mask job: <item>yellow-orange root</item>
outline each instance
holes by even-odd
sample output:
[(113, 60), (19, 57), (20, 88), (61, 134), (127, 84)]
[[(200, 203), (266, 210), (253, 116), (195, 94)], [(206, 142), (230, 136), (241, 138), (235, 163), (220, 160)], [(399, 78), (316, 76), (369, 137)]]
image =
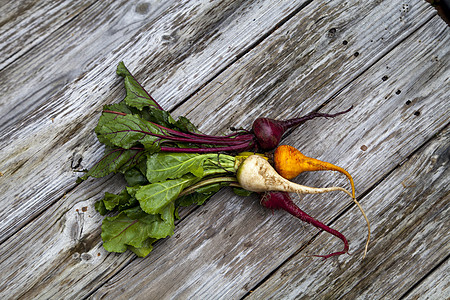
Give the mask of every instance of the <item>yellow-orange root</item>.
[(346, 170), (342, 168), (327, 162), (321, 161), (317, 159), (308, 157), (304, 155), (297, 149), (288, 145), (282, 145), (277, 147), (274, 154), (274, 166), (277, 172), (283, 177), (289, 180), (294, 178), (304, 171), (325, 171), (327, 170), (340, 172), (346, 176), (350, 182), (352, 190), (352, 198), (355, 203), (363, 215), (366, 221), (368, 229), (368, 236), (365, 247), (364, 256), (366, 255), (370, 238), (370, 223), (364, 211), (358, 201), (356, 200), (354, 182), (350, 174)]
[(274, 165), (277, 172), (283, 177), (289, 180), (294, 178), (303, 172), (308, 171), (324, 171), (328, 170), (333, 171), (337, 171), (345, 175), (349, 180), (351, 185), (352, 191), (352, 197), (355, 198), (355, 192), (354, 183), (352, 178), (350, 174), (344, 169), (327, 162), (321, 161), (317, 159), (308, 157), (304, 155), (297, 149), (291, 146), (287, 145), (282, 145), (276, 148), (274, 156)]

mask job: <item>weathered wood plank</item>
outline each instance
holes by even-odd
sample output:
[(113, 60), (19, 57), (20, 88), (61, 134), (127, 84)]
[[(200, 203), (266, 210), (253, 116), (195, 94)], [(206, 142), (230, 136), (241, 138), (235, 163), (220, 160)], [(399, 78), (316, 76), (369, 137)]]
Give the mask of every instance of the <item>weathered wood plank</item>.
[[(34, 110), (21, 120), (15, 113), (16, 122), (0, 133), (0, 151), (5, 154), (0, 160), (1, 171), (4, 176), (0, 177), (0, 194), (4, 195), (0, 201), (5, 209), (0, 212), (0, 242), (4, 240), (58, 199), (64, 192), (74, 187), (77, 171), (90, 166), (101, 157), (102, 150), (92, 133), (102, 105), (117, 101), (123, 97), (122, 84), (115, 74), (115, 67), (120, 60), (126, 58), (131, 70), (153, 74), (142, 82), (166, 108), (173, 107), (222, 68), (231, 62), (248, 47), (282, 20), (287, 15), (304, 1), (296, 1), (245, 1), (195, 2), (177, 1), (154, 20), (142, 26), (139, 33), (109, 54), (103, 54), (89, 71), (63, 89), (44, 101), (39, 102), (39, 110)], [(41, 62), (37, 59), (31, 63), (34, 67)], [(153, 79), (152, 85), (145, 83)], [(28, 182), (26, 186), (17, 182)]]
[(96, 1), (92, 0), (74, 1), (11, 1), (3, 0), (0, 6), (0, 70), (2, 69), (32, 48), (42, 42), (54, 33), (54, 31), (63, 26), (75, 16), (80, 13)]
[[(199, 96), (185, 103), (179, 111), (188, 115), (204, 132), (216, 127), (227, 129), (232, 126), (248, 128), (255, 116), (260, 115), (281, 119), (296, 116), (319, 107), (365, 70), (418, 28), (432, 16), (436, 14), (430, 6), (422, 1), (413, 1), (407, 5), (397, 2), (385, 2), (369, 1), (363, 4), (359, 2), (324, 1), (312, 3), (297, 14), (296, 18), (283, 27), (239, 61), (240, 70), (221, 74), (220, 79), (214, 81), (217, 86), (199, 91)], [(202, 112), (205, 103), (213, 109), (214, 115), (227, 117), (205, 119)], [(217, 97), (218, 93), (226, 96)], [(234, 102), (240, 103), (234, 107)]]
[(136, 0), (129, 4), (125, 1), (114, 1), (114, 5), (101, 1), (91, 8), (88, 13), (78, 16), (67, 26), (62, 28), (46, 41), (0, 72), (0, 76), (5, 83), (4, 90), (0, 90), (0, 116), (3, 116), (0, 125), (0, 136), (9, 132), (11, 123), (26, 118), (41, 106), (46, 104), (49, 98), (95, 65), (117, 65), (118, 61), (125, 59), (132, 69), (138, 74), (143, 71), (148, 82), (148, 88), (164, 107), (170, 108), (187, 97), (196, 89), (220, 70), (224, 68), (256, 41), (267, 33), (287, 15), (303, 4), (306, 0), (286, 1), (222, 1), (218, 2), (194, 1), (152, 1), (144, 14), (139, 7), (142, 3)]
[[(345, 118), (350, 122), (348, 125), (340, 123), (342, 131), (350, 133), (345, 138), (345, 143), (339, 141), (343, 136), (332, 137), (330, 142), (340, 146), (331, 152), (326, 149), (327, 145), (312, 141), (305, 144), (293, 134), (286, 142), (304, 148), (306, 153), (320, 153), (319, 157), (329, 161), (339, 162), (351, 170), (368, 170), (364, 172), (356, 172), (354, 178), (360, 193), (365, 190), (364, 183), (371, 183), (365, 177), (372, 177), (372, 183), (383, 178), (386, 169), (402, 163), (408, 156), (407, 149), (414, 149), (413, 143), (426, 140), (432, 136), (429, 126), (443, 126), (449, 121), (449, 109), (446, 101), (449, 97), (448, 83), (449, 79), (448, 67), (450, 60), (448, 47), (443, 46), (449, 42), (449, 29), (436, 17), (424, 30), (408, 39), (409, 46), (401, 45), (390, 53), (379, 63), (377, 72), (375, 67), (364, 74), (335, 99), (339, 104), (345, 97), (353, 100), (365, 94), (367, 104), (372, 107), (362, 110), (356, 109), (352, 116), (353, 120)], [(312, 262), (317, 268), (324, 267), (317, 279), (308, 278), (309, 274), (316, 274), (315, 268), (292, 271), (299, 274), (301, 282), (297, 282), (293, 278), (291, 284), (284, 285), (284, 277), (294, 277), (294, 274), (280, 270), (267, 286), (267, 290), (254, 295), (261, 296), (267, 293), (278, 293), (276, 297), (292, 297), (296, 295), (311, 296), (325, 288), (326, 284), (330, 285), (329, 292), (333, 293), (334, 280), (341, 277), (341, 272), (326, 268), (321, 264)], [(434, 94), (423, 95), (431, 88), (444, 91), (436, 103), (423, 100), (426, 98), (433, 98)], [(321, 239), (314, 248), (304, 250), (309, 253), (321, 252), (326, 241)], [(400, 66), (410, 64), (414, 57), (422, 61), (406, 73)], [(312, 130), (311, 135), (321, 134), (321, 127), (315, 130), (314, 121), (308, 124), (308, 130)], [(433, 121), (429, 118), (439, 110), (443, 110), (443, 116)], [(309, 283), (314, 287), (302, 292), (297, 286)], [(360, 229), (358, 236), (351, 232), (347, 236), (358, 239), (363, 237), (364, 232)], [(288, 285), (297, 290), (289, 295), (289, 286), (285, 295), (281, 290)], [(364, 198), (362, 203), (370, 217), (372, 205), (367, 206)], [(409, 273), (413, 279), (407, 283), (411, 286), (420, 274)], [(336, 291), (336, 295), (323, 293), (324, 297), (339, 297), (341, 291)], [(384, 248), (380, 247), (373, 250), (373, 255), (383, 255), (380, 251)], [(372, 271), (369, 265), (362, 264), (359, 266), (367, 272)], [(434, 49), (432, 40), (445, 42)], [(361, 162), (367, 159), (373, 162), (365, 168)], [(390, 155), (383, 155), (388, 147), (394, 147)], [(380, 125), (372, 128), (366, 126), (369, 121)], [(409, 126), (418, 130), (404, 135)], [(401, 210), (403, 206), (392, 203), (393, 209)], [(314, 215), (321, 216), (320, 207), (316, 207)], [(338, 229), (343, 228), (342, 232), (347, 233), (346, 227), (340, 226), (341, 222), (336, 225)], [(388, 86), (384, 89), (372, 87), (377, 85), (381, 86), (387, 82)], [(385, 75), (389, 78), (385, 81), (375, 81)], [(344, 278), (360, 278), (359, 274), (354, 274)], [(368, 148), (364, 151), (357, 151), (363, 144)], [(354, 85), (364, 87), (350, 92)], [(341, 149), (341, 146), (349, 143), (354, 146)], [(308, 211), (312, 211), (307, 203), (302, 202)], [(301, 264), (309, 262), (298, 256)], [(325, 275), (336, 274), (327, 281)], [(430, 252), (430, 261), (437, 258)], [(356, 290), (361, 291), (367, 287), (357, 287)], [(435, 75), (442, 79), (434, 82)], [(382, 274), (378, 274), (381, 280), (386, 279)], [(390, 124), (389, 130), (385, 129), (386, 123)], [(359, 250), (364, 245), (360, 239)], [(417, 52), (412, 55), (411, 50), (415, 48)], [(389, 108), (382, 103), (390, 102)], [(366, 83), (370, 80), (374, 81), (371, 85)], [(416, 266), (423, 264), (416, 260)], [(430, 43), (426, 48), (423, 43)], [(394, 181), (392, 188), (397, 187)], [(440, 107), (439, 101), (445, 105)], [(385, 289), (380, 288), (381, 294)], [(355, 127), (356, 122), (361, 125)], [(431, 263), (428, 268), (434, 267)], [(416, 123), (422, 124), (417, 127)], [(420, 176), (419, 174), (410, 177)], [(433, 184), (430, 189), (434, 189)], [(401, 290), (396, 291), (401, 294)]]
[[(386, 178), (362, 200), (370, 213), (372, 222), (373, 238), (370, 251), (363, 261), (359, 254), (337, 260), (324, 262), (314, 259), (307, 259), (301, 254), (291, 259), (262, 285), (249, 295), (248, 299), (310, 299), (336, 299), (399, 299), (417, 282), (447, 256), (450, 250), (450, 237), (448, 230), (450, 223), (448, 216), (450, 212), (450, 194), (448, 189), (450, 174), (449, 162), (450, 156), (450, 126), (445, 131), (418, 152)], [(335, 223), (335, 227), (341, 228), (353, 241), (357, 240), (358, 248), (364, 247), (365, 232), (356, 226), (359, 221), (357, 209), (353, 208)], [(421, 297), (428, 299), (443, 299), (437, 295), (445, 295), (435, 289), (449, 284), (443, 277), (440, 282), (428, 284)], [(330, 236), (322, 234), (307, 247), (307, 251), (314, 253), (323, 250), (323, 245), (334, 244)]]
[[(93, 295), (93, 299), (151, 295), (157, 298), (240, 298), (259, 283), (258, 278), (264, 278), (293, 254), (300, 250), (301, 262), (321, 265), (324, 275), (334, 271), (334, 266), (313, 258), (303, 258), (304, 255), (328, 252), (334, 246), (341, 247), (338, 241), (321, 240), (314, 249), (302, 250), (310, 241), (316, 231), (308, 227), (298, 226), (298, 222), (280, 212), (272, 213), (260, 207), (256, 198), (237, 199), (229, 192), (222, 192), (178, 226), (176, 237), (167, 240), (146, 259), (135, 259)], [(421, 145), (447, 124), (449, 113), (445, 100), (449, 98), (450, 90), (441, 88), (448, 80), (448, 67), (450, 56), (446, 46), (449, 41), (448, 28), (440, 26), (442, 21), (435, 18), (389, 53), (352, 83), (326, 107), (326, 111), (334, 111), (355, 104), (354, 112), (339, 120), (339, 127), (318, 121), (309, 123), (307, 128), (313, 133), (302, 138), (302, 144), (312, 153), (310, 146), (319, 146), (319, 152), (330, 152), (320, 148), (336, 149), (329, 155), (321, 155), (329, 158), (340, 157), (332, 160), (348, 168), (357, 180), (358, 192), (363, 193), (367, 191)], [(326, 210), (322, 201), (312, 197), (303, 197), (302, 208), (328, 223), (346, 206), (346, 198), (333, 195), (327, 197)], [(340, 223), (335, 227), (352, 237), (350, 241), (352, 252), (362, 252), (366, 233), (365, 224), (357, 210), (351, 210), (351, 230)], [(331, 185), (331, 180), (319, 179), (317, 175), (304, 179), (311, 185)], [(361, 264), (368, 264), (369, 259), (361, 261), (361, 256), (355, 255), (349, 259), (346, 255), (337, 260), (342, 264), (356, 261)], [(361, 141), (369, 141), (374, 138), (367, 153), (361, 150)], [(434, 182), (443, 193), (447, 176), (441, 176), (440, 182)], [(377, 247), (369, 252), (370, 257), (383, 252)], [(362, 203), (370, 217), (372, 212), (364, 198)], [(382, 77), (386, 75), (386, 66), (390, 66), (389, 80), (383, 81)], [(295, 133), (288, 141), (299, 143)], [(241, 70), (238, 63), (227, 71)], [(219, 88), (216, 92), (217, 97), (226, 97)], [(396, 210), (402, 210), (394, 203), (388, 203)], [(370, 265), (361, 269), (370, 271)], [(420, 117), (413, 114), (419, 110)], [(381, 233), (377, 231), (376, 235), (379, 239)], [(298, 274), (298, 266), (293, 273)], [(412, 102), (406, 105), (407, 98)], [(403, 91), (396, 95), (398, 89)]]
[[(132, 256), (125, 257), (123, 260), (111, 259), (114, 255), (107, 252), (102, 248), (100, 234), (101, 219), (93, 206), (98, 196), (106, 190), (119, 192), (124, 180), (117, 176), (112, 178), (86, 182), (86, 189), (80, 189), (69, 193), (43, 213), (39, 218), (41, 227), (29, 226), (24, 228), (2, 245), (0, 260), (2, 272), (2, 281), (0, 285), (0, 299), (23, 299), (50, 298), (55, 299), (70, 298), (79, 298), (81, 289), (91, 289), (97, 285), (97, 281), (104, 280), (114, 274), (116, 269), (120, 268), (131, 260)], [(57, 288), (52, 290), (44, 289), (50, 284), (55, 284), (54, 277), (58, 277)], [(77, 276), (70, 275), (73, 270), (80, 272)], [(62, 293), (65, 297), (59, 297)]]
[[(165, 10), (172, 6), (175, 1), (168, 1), (154, 0), (143, 3), (137, 0), (129, 1), (99, 1), (80, 12), (80, 8), (74, 9), (59, 7), (62, 11), (56, 13), (55, 20), (49, 16), (53, 10), (46, 6), (39, 9), (32, 7), (33, 15), (38, 15), (38, 19), (47, 18), (54, 21), (50, 24), (42, 23), (40, 29), (46, 33), (40, 38), (36, 39), (28, 49), (26, 45), (20, 46), (16, 43), (26, 42), (18, 39), (10, 45), (16, 49), (26, 49), (26, 54), (10, 60), (0, 72), (0, 79), (3, 83), (0, 87), (0, 131), (6, 134), (11, 130), (11, 126), (35, 111), (40, 109), (44, 102), (80, 76), (90, 67), (119, 47), (122, 43), (126, 42), (140, 30), (154, 21)], [(73, 20), (59, 20), (58, 16), (66, 17), (67, 11)], [(22, 26), (32, 26), (28, 23), (32, 19), (29, 15)], [(19, 30), (11, 35), (24, 33), (13, 25), (12, 30)], [(31, 29), (31, 38), (36, 37), (35, 29)], [(74, 1), (64, 1), (76, 6)], [(47, 25), (52, 25), (49, 31)]]
[[(257, 266), (266, 273), (262, 275), (255, 267), (262, 251), (272, 242), (263, 237), (261, 231), (271, 235), (281, 225), (275, 225), (277, 220), (295, 239), (300, 231), (312, 233), (308, 228), (294, 232), (290, 226), (294, 222), (286, 222), (286, 215), (277, 213), (272, 217), (255, 203), (234, 197), (229, 192), (223, 192), (204, 208), (198, 211), (177, 229), (180, 235), (162, 242), (148, 259), (139, 261), (127, 268), (125, 273), (118, 277), (126, 277), (141, 269), (145, 284), (138, 281), (139, 289), (147, 285), (151, 277), (144, 279), (143, 275), (153, 270), (164, 275), (166, 290), (155, 290), (155, 295), (165, 295), (171, 284), (179, 283), (180, 277), (171, 277), (170, 270), (181, 276), (185, 274), (185, 287), (173, 292), (178, 295), (207, 295), (202, 293), (208, 290), (208, 276), (219, 276), (222, 285), (218, 285), (210, 291), (220, 293), (219, 288), (223, 287), (222, 294), (234, 289), (240, 289), (223, 296), (242, 295), (269, 272), (276, 264), (271, 256), (266, 259), (271, 268), (261, 263)], [(99, 190), (106, 190), (103, 186), (95, 190), (91, 184), (118, 184), (110, 181), (104, 183), (100, 180), (86, 183), (72, 192), (69, 199), (59, 202), (16, 235), (8, 240), (2, 254), (2, 269), (8, 270), (6, 263), (17, 261), (21, 262), (16, 271), (5, 274), (6, 286), (11, 278), (20, 274), (21, 278), (13, 290), (7, 293), (27, 296), (52, 295), (56, 298), (83, 294), (94, 289), (117, 270), (133, 259), (130, 255), (113, 255), (102, 252), (98, 240), (98, 216), (92, 216), (95, 220), (90, 225), (78, 217), (80, 208), (87, 207), (89, 212)], [(35, 264), (31, 261), (26, 259), (27, 253), (19, 251), (27, 244), (34, 245), (33, 257), (37, 257), (43, 253), (58, 253), (54, 260), (48, 257)], [(107, 288), (113, 288), (111, 294), (118, 293), (123, 286), (133, 287), (127, 280), (113, 279), (108, 286), (93, 297), (100, 297)], [(68, 236), (58, 245), (59, 233), (64, 226), (69, 231)], [(53, 227), (45, 219), (56, 217), (63, 223)], [(22, 282), (31, 279), (41, 270), (45, 270), (45, 275), (30, 283)], [(202, 264), (205, 253), (216, 253)], [(247, 286), (241, 287), (232, 286), (236, 282), (242, 285), (243, 280), (249, 282)], [(70, 206), (78, 197), (82, 197), (79, 206)], [(311, 126), (318, 133), (325, 132), (325, 128)], [(427, 132), (435, 131), (440, 126), (432, 124), (433, 128), (426, 128)], [(31, 235), (34, 231), (40, 237), (30, 242)], [(253, 234), (243, 231), (246, 225), (254, 230)], [(427, 66), (437, 72), (436, 77), (440, 75), (438, 66)], [(210, 131), (225, 130), (221, 127), (208, 127)], [(224, 242), (227, 249), (214, 252)], [(305, 144), (313, 143), (314, 136), (304, 140)], [(295, 248), (298, 241), (292, 239), (289, 247)], [(335, 130), (324, 136), (329, 138), (339, 130)], [(143, 293), (153, 292), (153, 287), (148, 287)], [(110, 85), (113, 80), (108, 77), (104, 83)], [(441, 97), (446, 96), (438, 93), (437, 99), (443, 102)], [(430, 98), (429, 94), (421, 94), (426, 100)], [(75, 263), (69, 261), (74, 253)], [(368, 162), (357, 166), (368, 167)], [(221, 278), (217, 268), (224, 272)], [(385, 91), (386, 87), (380, 87), (378, 91)], [(182, 260), (179, 265), (174, 261), (178, 259)], [(417, 125), (411, 121), (405, 125)], [(87, 128), (83, 136), (89, 136)], [(93, 152), (98, 158), (101, 152)], [(85, 191), (93, 191), (84, 197)], [(86, 143), (95, 144), (93, 139)], [(416, 130), (423, 130), (422, 124)], [(212, 272), (200, 274), (204, 270)], [(361, 88), (357, 93), (364, 94)], [(222, 204), (213, 204), (220, 200)], [(57, 205), (66, 205), (62, 209)], [(77, 228), (83, 228), (80, 234)], [(415, 146), (409, 145), (410, 151)], [(188, 256), (177, 256), (181, 253)], [(83, 241), (86, 248), (81, 247)], [(202, 241), (203, 237), (210, 240)], [(205, 102), (202, 107), (205, 112)], [(360, 215), (357, 220), (360, 225)], [(282, 244), (279, 250), (283, 252)], [(290, 108), (297, 105), (292, 103)], [(353, 122), (360, 121), (353, 118)], [(58, 133), (62, 132), (63, 125)], [(342, 103), (343, 107), (348, 103)], [(381, 117), (381, 113), (375, 116)], [(203, 268), (209, 263), (209, 267)]]
[(404, 299), (408, 300), (429, 299), (446, 299), (450, 293), (450, 274), (450, 261), (448, 258), (439, 268), (433, 271), (433, 273), (428, 276), (416, 287), (409, 293), (408, 293)]

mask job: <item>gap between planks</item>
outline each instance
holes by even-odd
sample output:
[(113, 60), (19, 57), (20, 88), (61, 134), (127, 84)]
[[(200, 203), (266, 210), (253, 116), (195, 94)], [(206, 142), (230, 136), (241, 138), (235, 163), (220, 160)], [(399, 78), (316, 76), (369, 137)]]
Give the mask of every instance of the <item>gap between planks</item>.
[(244, 48), (242, 52), (237, 54), (234, 60), (232, 60), (217, 72), (209, 79), (207, 80), (200, 86), (178, 103), (171, 109), (169, 110), (171, 113), (189, 101), (189, 100), (206, 86), (212, 82), (233, 65), (238, 60), (246, 55), (250, 52), (286, 23), (312, 2), (314, 0), (308, 0), (290, 13), (284, 18), (274, 25), (272, 29), (269, 30), (265, 33), (258, 39), (254, 42), (250, 44), (247, 48)]
[[(432, 276), (436, 275), (436, 272), (440, 272), (440, 268), (444, 266), (450, 259), (450, 254), (449, 254), (440, 262), (435, 266), (426, 274), (401, 296), (400, 299), (404, 299), (408, 297), (424, 283), (427, 279), (432, 278)], [(441, 271), (444, 272), (446, 271)]]

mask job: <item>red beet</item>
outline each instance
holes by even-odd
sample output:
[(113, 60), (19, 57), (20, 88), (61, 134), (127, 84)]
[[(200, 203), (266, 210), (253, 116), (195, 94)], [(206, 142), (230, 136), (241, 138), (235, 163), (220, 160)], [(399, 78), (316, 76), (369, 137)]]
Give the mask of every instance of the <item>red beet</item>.
[(276, 120), (268, 118), (257, 118), (254, 122), (252, 127), (254, 135), (255, 135), (260, 149), (265, 150), (270, 150), (275, 149), (278, 145), (284, 133), (289, 129), (297, 126), (309, 120), (313, 119), (317, 117), (321, 117), (332, 118), (345, 113), (349, 112), (353, 107), (353, 106), (348, 109), (344, 111), (333, 114), (329, 114), (314, 112), (312, 112), (305, 116), (297, 118), (281, 121)]
[(312, 255), (326, 259), (333, 256), (336, 256), (348, 253), (349, 245), (347, 240), (344, 235), (313, 218), (303, 211), (293, 202), (288, 193), (284, 192), (266, 192), (260, 194), (260, 201), (262, 206), (272, 209), (280, 209), (284, 210), (303, 221), (308, 223), (333, 235), (339, 238), (343, 241), (344, 245), (343, 251), (337, 252), (332, 253), (327, 255)]

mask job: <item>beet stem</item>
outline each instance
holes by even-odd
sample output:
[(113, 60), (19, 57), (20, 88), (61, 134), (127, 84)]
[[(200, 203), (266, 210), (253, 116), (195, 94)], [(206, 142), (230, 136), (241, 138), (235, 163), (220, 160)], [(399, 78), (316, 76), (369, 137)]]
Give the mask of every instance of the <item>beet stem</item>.
[(124, 116), (128, 115), (126, 113), (114, 111), (108, 110), (103, 110), (103, 113), (108, 113), (120, 115)]
[[(187, 133), (168, 128), (159, 124), (149, 121), (148, 122), (157, 127), (170, 134), (171, 135), (162, 135), (149, 132), (145, 131), (137, 131), (142, 133), (174, 141), (200, 144), (219, 145), (227, 145), (229, 146), (246, 142), (250, 142), (255, 137), (251, 134), (243, 134), (231, 136), (213, 136), (202, 134), (191, 133)], [(128, 115), (126, 113), (108, 110), (104, 110), (103, 112), (124, 116)]]
[(251, 149), (253, 145), (252, 144), (251, 142), (246, 142), (244, 143), (231, 146), (218, 147), (202, 148), (185, 148), (167, 147), (163, 147), (165, 146), (160, 147), (160, 151), (170, 152), (187, 153), (204, 153), (225, 152), (240, 152), (245, 151)]
[(339, 238), (343, 241), (344, 245), (343, 251), (337, 252), (332, 253), (327, 255), (313, 255), (319, 257), (326, 259), (333, 256), (336, 256), (348, 253), (349, 247), (348, 241), (346, 240), (345, 236), (336, 230), (333, 229), (313, 218), (303, 211), (297, 206), (292, 202), (286, 204), (284, 210), (300, 219), (301, 220), (312, 225), (329, 233)]

